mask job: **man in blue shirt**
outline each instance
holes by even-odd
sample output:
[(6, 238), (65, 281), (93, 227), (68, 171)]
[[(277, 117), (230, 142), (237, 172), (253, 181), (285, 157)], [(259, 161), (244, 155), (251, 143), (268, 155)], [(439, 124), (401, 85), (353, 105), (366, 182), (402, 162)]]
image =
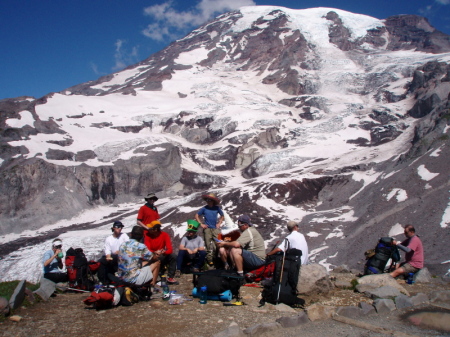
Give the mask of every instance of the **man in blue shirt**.
[(203, 233), (205, 245), (207, 250), (207, 254), (206, 259), (209, 266), (213, 266), (214, 262), (214, 258), (216, 254), (216, 248), (215, 241), (220, 233), (220, 228), (222, 223), (224, 219), (224, 214), (219, 206), (220, 200), (212, 193), (207, 194), (201, 197), (207, 202), (207, 205), (201, 208), (195, 216), (196, 220), (200, 223), (203, 229)]

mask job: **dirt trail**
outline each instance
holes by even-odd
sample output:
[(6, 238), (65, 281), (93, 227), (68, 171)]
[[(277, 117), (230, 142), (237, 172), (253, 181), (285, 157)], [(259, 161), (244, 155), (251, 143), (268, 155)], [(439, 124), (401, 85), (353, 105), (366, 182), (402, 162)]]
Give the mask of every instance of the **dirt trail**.
[[(81, 301), (89, 295), (82, 293), (61, 293), (46, 302), (40, 302), (29, 308), (21, 308), (14, 313), (22, 317), (20, 322), (6, 321), (0, 325), (0, 336), (35, 336), (107, 336), (111, 337), (136, 336), (181, 336), (186, 337), (211, 336), (225, 329), (234, 321), (243, 329), (257, 324), (274, 322), (278, 317), (297, 315), (302, 309), (295, 309), (297, 313), (280, 312), (273, 305), (267, 304), (263, 307), (258, 307), (260, 288), (241, 287), (241, 296), (246, 305), (240, 306), (224, 307), (221, 302), (210, 301), (205, 305), (199, 304), (198, 298), (180, 305), (171, 305), (160, 299), (154, 299), (148, 302), (141, 302), (129, 307), (120, 306), (109, 310), (97, 311), (86, 307)], [(296, 328), (282, 328), (273, 333), (262, 334), (261, 336), (300, 336), (305, 337), (330, 336), (384, 336), (380, 334), (329, 319), (324, 321), (311, 322)], [(420, 329), (407, 322), (402, 316), (406, 312), (397, 310), (388, 315), (372, 315), (361, 318), (362, 321), (412, 335), (423, 336), (440, 336), (442, 332)], [(329, 294), (304, 297), (307, 305), (317, 302), (329, 305), (356, 305), (361, 301), (371, 301), (362, 295), (349, 290), (336, 289)], [(188, 296), (192, 289), (192, 275), (182, 275), (179, 285), (170, 288)], [(408, 289), (412, 294), (444, 289), (442, 284), (430, 284), (425, 286), (413, 285)], [(347, 274), (347, 278), (355, 277)], [(450, 289), (448, 283), (445, 289)]]

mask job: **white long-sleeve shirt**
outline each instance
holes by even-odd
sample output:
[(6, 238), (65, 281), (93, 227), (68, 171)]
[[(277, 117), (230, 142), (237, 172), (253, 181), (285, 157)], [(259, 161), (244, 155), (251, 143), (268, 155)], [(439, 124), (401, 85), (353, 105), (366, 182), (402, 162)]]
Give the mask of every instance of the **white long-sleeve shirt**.
[(112, 235), (106, 238), (104, 247), (104, 251), (105, 255), (109, 255), (114, 254), (118, 251), (121, 244), (128, 241), (129, 239), (128, 235), (124, 233), (120, 233), (122, 234), (117, 238)]

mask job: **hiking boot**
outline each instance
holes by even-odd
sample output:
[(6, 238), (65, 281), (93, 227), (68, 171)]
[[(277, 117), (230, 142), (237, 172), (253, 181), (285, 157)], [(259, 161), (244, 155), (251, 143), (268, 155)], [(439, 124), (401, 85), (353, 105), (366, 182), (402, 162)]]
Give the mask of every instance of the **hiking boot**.
[(167, 278), (167, 283), (173, 285), (177, 285), (180, 283), (177, 281), (173, 278)]

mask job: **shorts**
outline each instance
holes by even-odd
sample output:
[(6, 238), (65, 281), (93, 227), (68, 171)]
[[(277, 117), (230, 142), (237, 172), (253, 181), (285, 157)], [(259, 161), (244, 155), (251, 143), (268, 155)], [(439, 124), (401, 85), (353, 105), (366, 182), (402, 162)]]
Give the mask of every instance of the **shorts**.
[(400, 267), (404, 269), (406, 275), (407, 274), (412, 273), (416, 273), (421, 269), (412, 266), (408, 263), (404, 262), (405, 263), (400, 264)]
[(256, 255), (255, 254), (244, 249), (242, 249), (242, 253), (244, 270), (246, 270), (250, 271), (258, 268), (264, 264), (265, 264), (265, 260), (264, 260), (260, 258)]
[(140, 269), (140, 272), (136, 279), (134, 283), (137, 285), (142, 285), (147, 283), (151, 281), (153, 277), (151, 267), (150, 269), (150, 265), (148, 265)]

